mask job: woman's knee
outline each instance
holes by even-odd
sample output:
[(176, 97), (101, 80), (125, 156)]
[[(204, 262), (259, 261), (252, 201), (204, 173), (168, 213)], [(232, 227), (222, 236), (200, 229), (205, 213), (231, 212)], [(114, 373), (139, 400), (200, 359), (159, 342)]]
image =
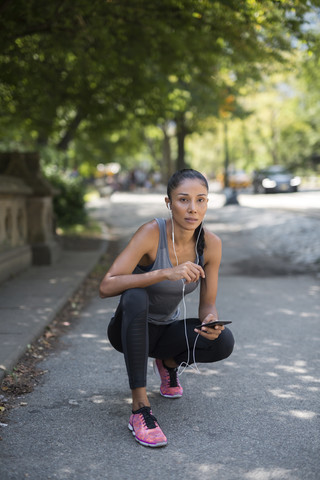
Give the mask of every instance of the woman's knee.
[(230, 329), (226, 328), (225, 329), (222, 333), (222, 339), (221, 337), (222, 342), (221, 349), (223, 355), (222, 359), (228, 358), (232, 353), (234, 348), (235, 341), (232, 333)]
[(121, 297), (121, 306), (124, 311), (130, 312), (135, 314), (139, 311), (148, 310), (149, 302), (148, 295), (145, 289), (139, 288), (135, 288), (133, 289), (129, 289), (124, 292)]

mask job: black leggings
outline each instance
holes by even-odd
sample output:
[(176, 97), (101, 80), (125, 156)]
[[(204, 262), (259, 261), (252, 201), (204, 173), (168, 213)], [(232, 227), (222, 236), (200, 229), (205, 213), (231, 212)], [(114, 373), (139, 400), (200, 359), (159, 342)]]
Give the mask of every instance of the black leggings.
[[(148, 295), (145, 289), (129, 289), (123, 293), (118, 307), (108, 326), (108, 337), (113, 347), (124, 354), (129, 380), (130, 389), (146, 386), (147, 366), (148, 356), (161, 359), (174, 358), (177, 364), (188, 361), (188, 350), (185, 335), (184, 321), (178, 320), (166, 325), (156, 325), (148, 322)], [(215, 341), (209, 340), (199, 336), (196, 342), (195, 357), (196, 362), (210, 363), (218, 361), (228, 357), (232, 352), (234, 344), (234, 339), (230, 330), (226, 327)], [(198, 318), (188, 318), (186, 321), (190, 352), (189, 365), (194, 361), (192, 352), (197, 335), (194, 331), (195, 326), (200, 323)]]

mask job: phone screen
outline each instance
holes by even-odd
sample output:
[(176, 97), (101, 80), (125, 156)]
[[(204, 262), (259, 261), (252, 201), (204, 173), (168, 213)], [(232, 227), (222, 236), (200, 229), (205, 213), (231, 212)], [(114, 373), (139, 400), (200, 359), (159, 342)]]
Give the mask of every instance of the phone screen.
[(195, 328), (200, 329), (202, 328), (200, 327), (213, 327), (217, 325), (226, 325), (232, 323), (232, 321), (223, 321), (218, 320), (213, 322), (207, 322), (209, 323), (199, 325)]

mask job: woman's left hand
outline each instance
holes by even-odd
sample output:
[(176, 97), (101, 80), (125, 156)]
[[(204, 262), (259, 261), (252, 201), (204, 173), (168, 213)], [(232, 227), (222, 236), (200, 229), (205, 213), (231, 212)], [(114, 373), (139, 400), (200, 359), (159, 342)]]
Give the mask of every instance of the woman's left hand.
[(214, 316), (213, 314), (208, 314), (203, 321), (201, 329), (195, 329), (195, 332), (198, 333), (205, 338), (209, 339), (210, 340), (216, 340), (224, 329), (225, 327), (222, 325), (217, 325), (213, 327), (205, 327), (205, 324), (217, 320)]

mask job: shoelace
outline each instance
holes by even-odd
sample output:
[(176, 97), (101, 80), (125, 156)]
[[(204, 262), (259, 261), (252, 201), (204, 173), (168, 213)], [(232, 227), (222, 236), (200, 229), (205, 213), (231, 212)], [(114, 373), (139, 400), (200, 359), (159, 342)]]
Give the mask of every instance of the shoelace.
[(157, 427), (156, 423), (157, 421), (156, 417), (151, 413), (151, 411), (150, 407), (142, 407), (142, 408), (135, 412), (135, 414), (140, 414), (143, 416), (144, 422), (148, 429), (153, 429)]
[(165, 367), (169, 375), (170, 387), (176, 387), (178, 386), (177, 379), (177, 369), (175, 368), (170, 368)]

